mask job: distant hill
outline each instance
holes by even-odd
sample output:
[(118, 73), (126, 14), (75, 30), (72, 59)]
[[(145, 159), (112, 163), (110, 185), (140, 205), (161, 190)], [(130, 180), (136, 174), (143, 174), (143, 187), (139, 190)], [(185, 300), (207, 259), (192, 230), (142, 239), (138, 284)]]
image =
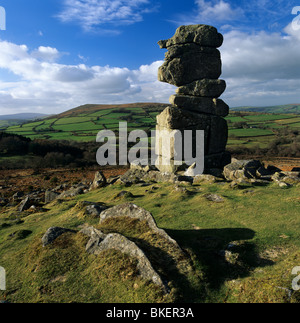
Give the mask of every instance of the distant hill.
[(73, 117), (74, 117), (85, 114), (92, 114), (94, 113), (102, 110), (119, 109), (131, 111), (131, 109), (133, 109), (154, 108), (155, 110), (160, 108), (164, 108), (169, 105), (167, 104), (155, 103), (133, 103), (129, 104), (110, 104), (112, 105), (106, 104), (107, 105), (101, 104), (90, 104), (82, 105), (72, 109), (66, 111), (57, 115), (55, 115), (56, 118)]
[(291, 114), (300, 114), (300, 104), (288, 104), (286, 105), (271, 106), (265, 107), (240, 107), (236, 107), (230, 109), (233, 111), (242, 111), (253, 112), (262, 113)]
[(33, 139), (73, 140), (78, 141), (95, 141), (97, 133), (101, 130), (107, 130), (117, 131), (119, 128), (119, 122), (127, 122), (129, 131), (137, 129), (144, 130), (148, 132), (155, 129), (156, 120), (156, 116), (164, 110), (169, 105), (158, 103), (133, 103), (131, 104), (122, 104), (106, 105), (88, 104), (80, 106), (64, 112), (57, 115), (53, 115), (43, 119), (26, 122), (19, 125), (13, 125), (5, 128), (5, 132), (18, 134)]
[(18, 113), (20, 114), (4, 115), (0, 115), (0, 120), (31, 120), (39, 118), (43, 118), (48, 116), (47, 114), (33, 113)]
[(4, 115), (0, 115), (0, 130), (3, 130), (8, 128), (8, 127), (21, 125), (27, 122), (34, 121), (38, 119), (44, 119), (44, 118), (49, 116), (49, 115), (37, 113), (19, 113), (21, 114)]

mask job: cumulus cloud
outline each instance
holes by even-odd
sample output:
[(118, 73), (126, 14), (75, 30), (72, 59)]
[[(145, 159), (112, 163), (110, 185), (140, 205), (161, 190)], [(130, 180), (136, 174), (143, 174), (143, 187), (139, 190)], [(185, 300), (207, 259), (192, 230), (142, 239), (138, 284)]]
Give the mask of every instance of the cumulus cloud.
[(222, 54), (223, 66), (223, 73), (222, 77), (226, 80), (228, 85), (224, 97), (231, 106), (254, 105), (258, 106), (284, 104), (285, 103), (295, 103), (300, 101), (299, 93), (300, 79), (299, 61), (300, 41), (288, 26), (285, 30), (286, 34), (280, 33), (274, 33), (260, 32), (252, 34), (236, 31), (230, 31), (223, 36), (225, 40), (223, 45), (220, 49)]
[[(86, 63), (75, 65), (60, 64), (59, 59), (62, 53), (58, 49), (45, 46), (30, 50), (27, 45), (20, 45), (0, 40), (0, 69), (6, 75), (10, 74), (9, 81), (0, 81), (0, 98), (1, 114), (8, 114), (23, 111), (38, 111), (46, 113), (57, 113), (86, 103), (111, 104), (137, 102), (168, 102), (169, 96), (175, 92), (176, 87), (157, 81), (157, 70), (164, 61), (157, 61), (142, 65), (136, 69), (129, 69), (125, 67), (99, 66), (90, 66)], [(248, 105), (261, 106), (300, 102), (299, 94), (300, 82), (299, 56), (300, 48), (299, 32), (295, 31), (289, 24), (282, 33), (237, 31), (231, 30), (224, 33), (224, 43), (220, 50), (222, 55), (223, 67), (222, 77), (227, 83), (227, 89), (222, 97), (231, 107)]]
[(195, 0), (195, 4), (197, 5), (197, 18), (200, 20), (206, 20), (213, 19), (217, 21), (228, 21), (233, 20), (237, 18), (239, 18), (244, 15), (243, 10), (239, 8), (234, 9), (229, 3), (222, 0), (216, 1)]
[(43, 47), (30, 51), (26, 45), (19, 45), (5, 41), (0, 41), (0, 69), (14, 75), (14, 79), (10, 82), (0, 82), (0, 94), (1, 114), (8, 114), (21, 111), (42, 111), (46, 113), (58, 113), (82, 104), (91, 103), (107, 104), (146, 101), (167, 102), (169, 97), (172, 93), (171, 86), (157, 82), (157, 70), (163, 61), (155, 62), (151, 64), (142, 66), (136, 70), (125, 68), (105, 66), (89, 66), (85, 64), (74, 65), (58, 64), (57, 59), (62, 55), (56, 48)]
[(56, 48), (41, 46), (38, 49), (33, 52), (33, 56), (37, 58), (38, 59), (49, 61), (53, 61), (57, 59), (60, 55), (57, 49)]
[[(127, 25), (142, 21), (144, 13), (149, 13), (151, 10), (149, 0), (113, 0), (109, 1), (105, 0), (63, 0), (64, 9), (56, 16), (63, 22), (74, 22), (79, 24), (84, 30), (88, 31), (92, 30), (96, 27), (106, 25), (112, 26)], [(106, 29), (106, 31), (114, 32), (112, 30)]]
[(211, 24), (231, 22), (231, 21), (244, 18), (244, 11), (241, 7), (237, 7), (233, 8), (229, 2), (222, 0), (214, 0), (210, 1), (202, 0), (194, 0), (195, 7), (192, 12), (183, 14), (177, 15), (176, 20), (176, 24)]

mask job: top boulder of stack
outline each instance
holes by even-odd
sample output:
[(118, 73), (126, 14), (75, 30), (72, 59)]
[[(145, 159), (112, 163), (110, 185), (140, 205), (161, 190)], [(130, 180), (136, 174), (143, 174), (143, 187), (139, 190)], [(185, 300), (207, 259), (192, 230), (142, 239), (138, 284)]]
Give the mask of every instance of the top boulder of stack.
[(177, 29), (175, 35), (171, 38), (167, 40), (162, 40), (158, 42), (160, 48), (168, 48), (172, 46), (190, 43), (194, 43), (201, 46), (217, 48), (223, 44), (223, 38), (222, 34), (218, 33), (217, 29), (214, 27), (206, 25), (190, 25), (186, 26), (182, 26)]

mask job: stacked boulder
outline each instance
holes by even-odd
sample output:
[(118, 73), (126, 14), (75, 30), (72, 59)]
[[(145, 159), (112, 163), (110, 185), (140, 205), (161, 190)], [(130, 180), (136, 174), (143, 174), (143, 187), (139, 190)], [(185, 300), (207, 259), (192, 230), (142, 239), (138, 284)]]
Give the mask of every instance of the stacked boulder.
[[(177, 94), (170, 96), (171, 106), (165, 109), (157, 118), (157, 131), (165, 130), (170, 133), (175, 130), (180, 130), (182, 135), (184, 130), (193, 130), (193, 140), (197, 130), (204, 130), (205, 136), (205, 170), (216, 168), (221, 169), (231, 161), (231, 155), (225, 150), (228, 138), (228, 128), (225, 118), (229, 112), (229, 106), (219, 98), (226, 88), (226, 81), (218, 79), (222, 72), (221, 56), (218, 48), (223, 44), (223, 37), (214, 27), (205, 25), (180, 26), (173, 37), (167, 40), (159, 41), (160, 47), (168, 50), (165, 56), (165, 63), (159, 68), (158, 77), (159, 81), (168, 83), (178, 87)], [(174, 173), (178, 168), (174, 162), (176, 151), (172, 153), (174, 141), (171, 148), (171, 156), (166, 156), (163, 141), (158, 132), (156, 144), (156, 152), (158, 156), (156, 167), (162, 172)], [(170, 163), (165, 159), (171, 159)], [(193, 147), (193, 156), (195, 152)]]

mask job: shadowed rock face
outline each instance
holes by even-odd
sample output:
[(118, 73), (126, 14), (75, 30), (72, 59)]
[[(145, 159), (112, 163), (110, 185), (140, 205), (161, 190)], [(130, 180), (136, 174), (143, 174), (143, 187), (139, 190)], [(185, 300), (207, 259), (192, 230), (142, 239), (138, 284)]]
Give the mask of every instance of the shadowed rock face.
[(198, 51), (193, 50), (192, 52), (185, 52), (181, 56), (169, 59), (166, 59), (165, 63), (159, 68), (158, 81), (165, 82), (177, 86), (181, 86), (195, 81), (201, 79), (218, 79), (221, 74), (221, 64), (220, 53), (218, 52), (211, 54), (204, 51), (199, 47)]
[(218, 97), (222, 95), (226, 88), (226, 82), (223, 80), (205, 79), (201, 79), (203, 80), (197, 80), (191, 83), (184, 86), (179, 87), (176, 91), (178, 95), (186, 95), (204, 97), (214, 98)]
[[(160, 135), (160, 130), (166, 130), (168, 134), (178, 129), (183, 134), (183, 130), (205, 130), (205, 170), (207, 171), (211, 168), (217, 168), (221, 169), (230, 162), (230, 154), (225, 151), (228, 138), (228, 130), (227, 123), (223, 118), (229, 114), (229, 107), (224, 101), (217, 98), (226, 90), (226, 84), (224, 80), (219, 80), (222, 70), (221, 56), (218, 48), (223, 44), (223, 37), (214, 27), (205, 25), (180, 26), (173, 37), (167, 40), (158, 41), (159, 47), (169, 49), (165, 56), (165, 62), (158, 70), (158, 80), (178, 86), (177, 94), (170, 97), (171, 107), (164, 110), (157, 118), (157, 131), (156, 152), (158, 156), (156, 166), (161, 172), (175, 173), (178, 169), (174, 161), (177, 154), (173, 147), (180, 147), (184, 152), (184, 147), (175, 144), (176, 139), (172, 139), (170, 146), (171, 155), (167, 155), (170, 150), (162, 144), (165, 134)], [(193, 133), (193, 138), (197, 137)]]

